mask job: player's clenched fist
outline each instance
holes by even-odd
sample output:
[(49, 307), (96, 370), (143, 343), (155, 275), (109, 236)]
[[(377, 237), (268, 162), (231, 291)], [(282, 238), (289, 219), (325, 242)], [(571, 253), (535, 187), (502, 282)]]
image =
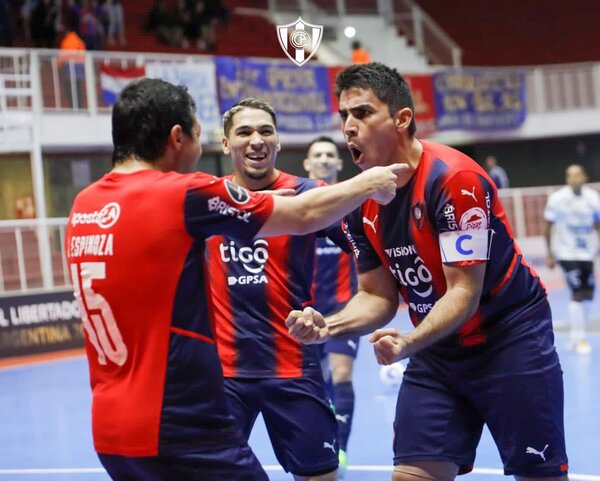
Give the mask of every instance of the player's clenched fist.
[(388, 365), (405, 358), (409, 356), (408, 349), (408, 344), (405, 336), (395, 329), (390, 328), (376, 330), (368, 340), (373, 344), (376, 358), (379, 364), (384, 365)]
[(295, 310), (291, 311), (285, 322), (291, 336), (305, 344), (323, 343), (328, 337), (328, 329), (321, 313), (310, 307), (306, 307), (303, 311)]

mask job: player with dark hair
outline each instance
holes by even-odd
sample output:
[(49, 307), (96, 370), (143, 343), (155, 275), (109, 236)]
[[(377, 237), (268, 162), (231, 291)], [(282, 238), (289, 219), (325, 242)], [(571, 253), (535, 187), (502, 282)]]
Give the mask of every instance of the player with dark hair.
[(226, 234), (245, 239), (286, 233), (301, 234), (324, 228), (371, 196), (387, 203), (395, 193), (396, 167), (289, 198), (252, 193), (227, 180), (202, 173), (181, 174), (192, 170), (201, 154), (200, 125), (194, 113), (195, 106), (186, 89), (155, 79), (142, 79), (125, 87), (114, 108), (112, 117), (114, 150), (112, 171), (79, 193), (71, 210), (66, 233), (66, 253), (75, 295), (81, 307), (92, 390), (92, 428), (95, 448), (104, 467), (114, 480), (268, 480), (226, 406), (221, 368), (209, 319), (205, 287), (211, 276), (203, 271), (204, 240), (214, 235)]
[[(349, 249), (339, 221), (333, 226), (316, 234), (302, 235), (288, 235), (250, 240), (236, 239), (231, 236), (215, 236), (207, 242), (207, 269), (212, 275), (210, 284), (217, 345), (223, 366), (227, 399), (233, 415), (239, 422), (245, 435), (249, 437), (258, 413), (262, 415), (278, 461), (297, 480), (334, 481), (338, 462), (337, 425), (321, 372), (319, 346), (303, 346), (290, 336), (285, 325), (286, 316), (291, 309), (300, 309), (311, 303), (311, 289), (316, 238), (327, 235)], [(232, 158), (233, 174), (227, 177), (231, 182), (251, 191), (291, 189), (297, 194), (323, 187), (325, 182), (290, 175), (275, 167), (277, 154), (280, 149), (276, 115), (270, 104), (255, 98), (245, 98), (224, 114), (223, 151)]]
[[(351, 253), (346, 252), (327, 237), (317, 238), (315, 265), (312, 289), (313, 307), (324, 315), (332, 314), (342, 309), (356, 292), (357, 288), (356, 268)], [(323, 353), (327, 358), (324, 370), (326, 375), (330, 375), (331, 393), (334, 402), (339, 435), (339, 458), (338, 477), (344, 478), (347, 462), (347, 447), (353, 420), (355, 397), (352, 379), (354, 361), (358, 353), (359, 337), (344, 339), (332, 339), (322, 345)], [(337, 145), (330, 137), (321, 136), (311, 141), (303, 164), (310, 178), (322, 180), (328, 184), (335, 184), (338, 179), (338, 173), (343, 169), (343, 162), (339, 155)]]
[(399, 392), (394, 427), (394, 481), (420, 480), (445, 481), (471, 470), (483, 426), (487, 425), (499, 449), (506, 474), (521, 480), (567, 480), (568, 462), (564, 442), (562, 369), (553, 343), (552, 318), (545, 290), (535, 272), (528, 266), (514, 240), (495, 186), (483, 169), (469, 157), (449, 147), (416, 139), (412, 97), (407, 83), (396, 70), (378, 63), (349, 67), (337, 75), (337, 91), (344, 134), (355, 163), (364, 171), (399, 161), (409, 163), (409, 170), (401, 174), (398, 192), (391, 204), (382, 207), (368, 201), (345, 219), (346, 231), (356, 257), (359, 274), (359, 290), (342, 311), (326, 318), (312, 308), (291, 312), (286, 322), (294, 336), (307, 343), (322, 342), (341, 335), (363, 334), (386, 324), (396, 315), (399, 291), (408, 307), (415, 329), (405, 335), (393, 328), (379, 329), (371, 337), (379, 364), (389, 364), (405, 358), (410, 358)]
[(545, 222), (545, 236), (548, 252), (546, 261), (549, 268), (554, 268), (557, 260), (563, 270), (568, 287), (571, 293), (571, 300), (568, 307), (570, 326), (570, 335), (567, 347), (582, 355), (590, 355), (592, 348), (586, 336), (586, 326), (590, 316), (590, 306), (593, 299), (595, 286), (594, 261), (598, 251), (598, 235), (600, 231), (600, 194), (586, 185), (587, 175), (582, 165), (572, 164), (565, 171), (566, 185), (549, 196), (544, 212)]

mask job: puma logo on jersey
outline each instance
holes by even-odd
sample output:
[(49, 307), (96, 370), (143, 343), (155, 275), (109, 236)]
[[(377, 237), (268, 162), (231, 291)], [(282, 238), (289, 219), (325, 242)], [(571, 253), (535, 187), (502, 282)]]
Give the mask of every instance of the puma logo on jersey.
[(348, 424), (349, 414), (344, 415), (336, 414), (335, 416), (336, 420), (344, 424)]
[(527, 447), (526, 449), (526, 453), (529, 454), (539, 455), (544, 461), (546, 461), (545, 454), (544, 454), (549, 445), (547, 443), (541, 452), (532, 447)]
[(472, 191), (469, 191), (465, 189), (461, 189), (461, 195), (469, 196), (473, 198), (476, 203), (477, 201), (477, 199), (475, 195), (475, 186), (473, 186), (472, 189)]
[(336, 453), (334, 445), (335, 445), (335, 439), (331, 442), (333, 443), (325, 442), (323, 444), (323, 448), (326, 449), (331, 449), (334, 454)]
[(354, 351), (358, 350), (357, 349), (357, 343), (351, 339), (347, 341), (347, 345)]
[(376, 217), (372, 221), (367, 218), (363, 216), (362, 221), (363, 219), (363, 223), (369, 225), (373, 230), (375, 234), (376, 232), (376, 230), (375, 223), (378, 217), (378, 215), (374, 216)]

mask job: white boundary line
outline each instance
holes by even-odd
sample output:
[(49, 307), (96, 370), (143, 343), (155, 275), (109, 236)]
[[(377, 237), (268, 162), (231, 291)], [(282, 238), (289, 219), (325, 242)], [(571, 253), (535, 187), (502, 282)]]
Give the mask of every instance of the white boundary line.
[[(69, 474), (102, 474), (106, 472), (101, 468), (32, 468), (30, 469), (0, 469), (0, 476), (5, 475), (14, 475)], [(392, 472), (394, 466), (382, 465), (351, 465), (347, 467), (347, 471), (374, 472)], [(593, 475), (569, 473), (569, 478), (574, 481), (576, 480), (585, 481), (600, 481), (600, 475)], [(476, 474), (504, 476), (503, 469), (475, 468), (472, 472)], [(279, 471), (283, 471), (282, 467), (278, 465), (264, 465), (263, 467), (267, 472)]]

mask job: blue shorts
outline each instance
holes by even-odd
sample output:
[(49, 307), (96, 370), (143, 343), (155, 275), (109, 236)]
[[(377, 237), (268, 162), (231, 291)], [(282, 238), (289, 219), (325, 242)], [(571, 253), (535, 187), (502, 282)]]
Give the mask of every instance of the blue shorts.
[(269, 378), (225, 378), (225, 390), (230, 412), (240, 423), (241, 429), (248, 438), (259, 412), (262, 414), (274, 451), (279, 462), (285, 470), (299, 476), (316, 476), (336, 470), (338, 465), (337, 422), (326, 393), (323, 379), (320, 373), (293, 379)]
[(354, 338), (340, 339), (333, 339), (329, 340), (321, 345), (323, 358), (328, 354), (332, 353), (345, 355), (356, 359), (359, 345), (360, 337), (352, 337)]
[(225, 480), (240, 481), (268, 481), (268, 477), (249, 446), (245, 442), (237, 446), (205, 448), (197, 451), (165, 456), (141, 457), (133, 457), (103, 454), (98, 453), (99, 459), (113, 481), (171, 481), (175, 480), (198, 481), (221, 481)]
[(540, 332), (529, 332), (507, 342), (493, 346), (467, 361), (443, 361), (424, 353), (411, 357), (398, 396), (394, 429), (394, 464), (428, 460), (453, 462), (459, 466), (459, 473), (467, 473), (472, 469), (484, 422), (488, 427), (498, 447), (504, 466), (504, 474), (526, 477), (554, 477), (566, 474), (568, 467), (564, 435), (562, 370), (553, 343), (554, 337), (550, 328)]

